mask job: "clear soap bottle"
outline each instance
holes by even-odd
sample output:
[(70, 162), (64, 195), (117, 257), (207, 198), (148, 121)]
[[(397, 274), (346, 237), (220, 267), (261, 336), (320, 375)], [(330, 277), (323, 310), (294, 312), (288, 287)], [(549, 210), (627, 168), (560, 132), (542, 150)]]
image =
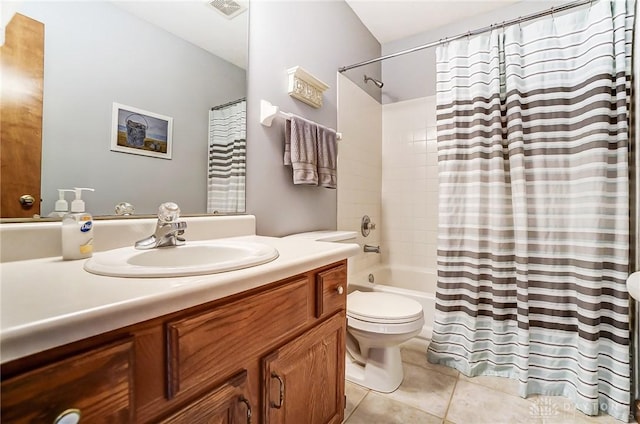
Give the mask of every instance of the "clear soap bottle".
[(64, 192), (71, 192), (75, 190), (67, 189), (58, 189), (59, 199), (55, 202), (55, 206), (54, 211), (49, 214), (48, 217), (56, 217), (63, 218), (65, 214), (69, 213), (69, 207), (68, 203), (65, 198)]
[(91, 188), (74, 188), (75, 198), (71, 204), (71, 213), (66, 214), (63, 218), (62, 223), (62, 254), (63, 260), (72, 260), (88, 258), (92, 256), (93, 250), (93, 222), (91, 214), (85, 212), (85, 204), (81, 197), (83, 191), (96, 191)]

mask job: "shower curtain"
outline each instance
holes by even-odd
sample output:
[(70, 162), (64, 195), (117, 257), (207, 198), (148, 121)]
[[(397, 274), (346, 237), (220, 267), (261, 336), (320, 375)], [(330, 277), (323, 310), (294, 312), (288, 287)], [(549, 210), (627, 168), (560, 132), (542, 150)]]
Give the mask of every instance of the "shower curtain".
[(209, 145), (207, 213), (233, 213), (245, 211), (246, 150), (246, 99), (233, 104), (211, 109), (209, 116)]
[(495, 375), (518, 379), (520, 396), (535, 394), (567, 396), (583, 412), (592, 416), (602, 411), (626, 422), (630, 411), (630, 366), (628, 296), (625, 284), (629, 252), (628, 111), (633, 2), (600, 2), (578, 11), (451, 42), (437, 50), (437, 101), (439, 188), (438, 281), (434, 332), (428, 352), (429, 361), (454, 367), (468, 376)]

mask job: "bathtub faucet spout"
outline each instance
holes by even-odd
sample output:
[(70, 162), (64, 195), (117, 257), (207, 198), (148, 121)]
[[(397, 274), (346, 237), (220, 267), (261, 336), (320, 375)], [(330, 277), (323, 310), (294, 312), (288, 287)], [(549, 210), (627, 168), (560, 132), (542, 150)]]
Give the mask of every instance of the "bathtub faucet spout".
[(369, 253), (380, 253), (380, 246), (364, 245), (364, 252)]

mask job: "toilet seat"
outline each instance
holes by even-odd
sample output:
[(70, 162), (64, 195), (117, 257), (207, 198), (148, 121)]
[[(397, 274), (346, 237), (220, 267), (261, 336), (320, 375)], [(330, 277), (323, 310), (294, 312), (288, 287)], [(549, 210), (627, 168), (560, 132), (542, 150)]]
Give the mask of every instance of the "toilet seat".
[(347, 326), (350, 331), (361, 331), (369, 333), (382, 335), (383, 334), (389, 335), (394, 334), (398, 335), (412, 333), (421, 330), (424, 324), (424, 318), (420, 317), (414, 321), (402, 323), (379, 323), (363, 321), (348, 315), (347, 316)]
[(376, 292), (368, 292), (354, 291), (347, 296), (347, 316), (356, 320), (364, 322), (384, 324), (401, 324), (414, 322), (423, 318), (423, 312), (422, 305), (418, 302), (412, 299), (388, 293)]

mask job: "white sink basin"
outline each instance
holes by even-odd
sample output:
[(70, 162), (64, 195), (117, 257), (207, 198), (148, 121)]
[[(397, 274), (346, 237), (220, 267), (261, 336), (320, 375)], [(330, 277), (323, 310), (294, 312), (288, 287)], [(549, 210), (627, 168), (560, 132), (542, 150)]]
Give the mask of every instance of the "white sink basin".
[(259, 265), (269, 262), (277, 258), (279, 254), (276, 248), (265, 244), (245, 241), (220, 239), (207, 241), (189, 242), (183, 246), (138, 250), (132, 247), (128, 247), (97, 253), (85, 263), (84, 269), (91, 273), (108, 276), (141, 278), (148, 277), (174, 277), (211, 274), (241, 269)]
[(640, 301), (640, 270), (639, 272), (635, 272), (630, 275), (627, 279), (626, 283), (628, 291), (632, 298), (636, 300)]

